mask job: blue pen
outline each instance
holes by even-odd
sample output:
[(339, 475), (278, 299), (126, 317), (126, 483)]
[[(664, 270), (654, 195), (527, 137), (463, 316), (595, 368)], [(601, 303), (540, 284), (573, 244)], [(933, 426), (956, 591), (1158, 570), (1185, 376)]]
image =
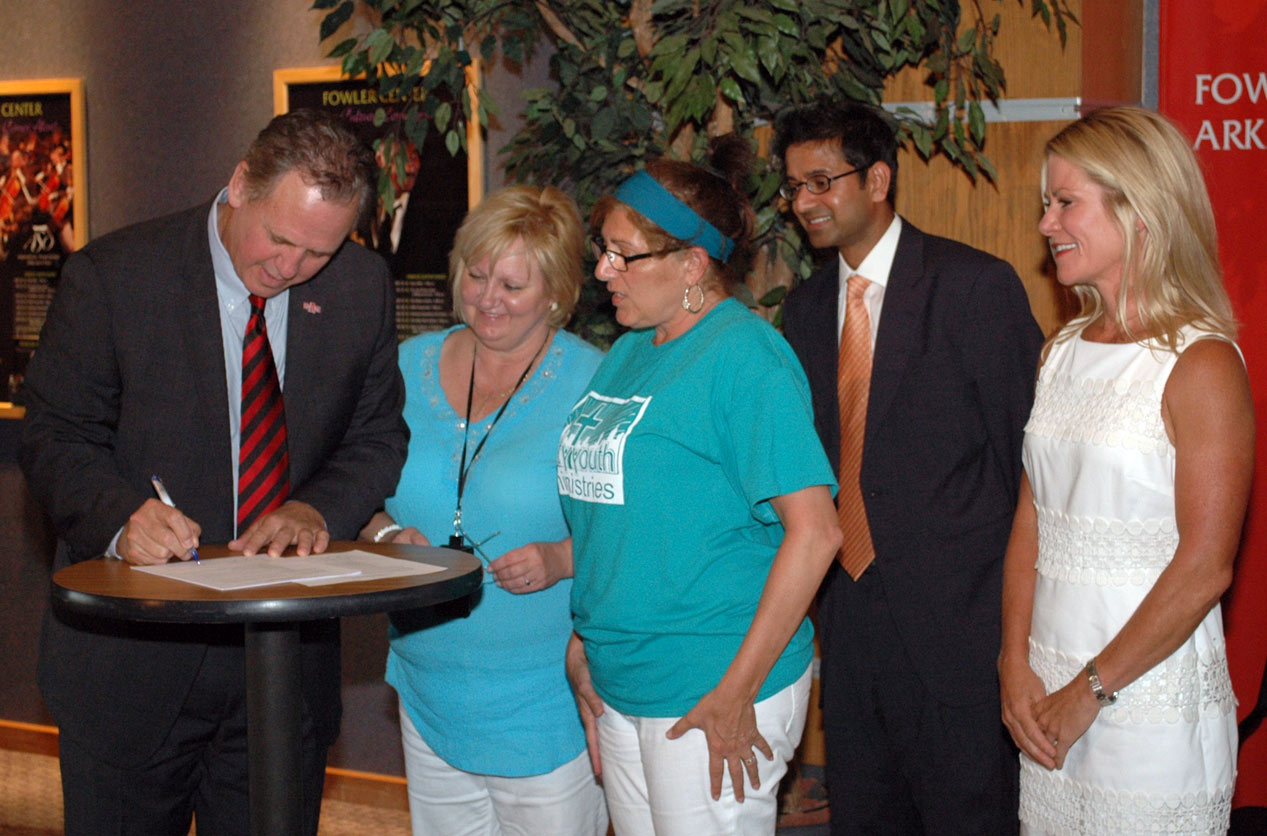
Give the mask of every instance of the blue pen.
[[(151, 475), (151, 482), (158, 497), (163, 503), (169, 507), (176, 508), (175, 504), (166, 490), (160, 478), (156, 475)], [(196, 563), (200, 563), (200, 559), (196, 548), (191, 548), (190, 551), (192, 557)]]

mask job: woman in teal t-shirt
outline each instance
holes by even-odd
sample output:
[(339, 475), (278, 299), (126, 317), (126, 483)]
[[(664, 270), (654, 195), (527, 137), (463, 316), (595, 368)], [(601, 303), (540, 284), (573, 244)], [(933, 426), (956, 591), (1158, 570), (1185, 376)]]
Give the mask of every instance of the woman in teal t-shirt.
[(568, 418), (559, 449), (558, 480), (575, 552), (572, 606), (576, 633), (568, 649), (568, 665), (597, 772), (601, 769), (616, 834), (774, 833), (777, 785), (802, 734), (809, 689), (813, 634), (805, 613), (841, 539), (832, 499), (834, 478), (813, 427), (808, 385), (793, 352), (769, 324), (729, 297), (750, 245), (751, 212), (735, 184), (743, 181), (751, 155), (741, 139), (729, 138), (715, 146), (714, 163), (728, 170), (728, 179), (684, 162), (656, 160), (594, 207), (596, 276), (607, 284), (620, 322), (633, 330), (618, 340)]

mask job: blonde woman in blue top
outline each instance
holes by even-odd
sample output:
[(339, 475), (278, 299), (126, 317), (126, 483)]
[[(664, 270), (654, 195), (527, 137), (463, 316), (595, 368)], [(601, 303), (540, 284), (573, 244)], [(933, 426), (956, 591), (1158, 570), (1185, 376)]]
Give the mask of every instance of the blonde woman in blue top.
[(777, 815), (776, 789), (802, 733), (809, 690), (813, 635), (805, 612), (841, 541), (833, 500), (834, 478), (814, 430), (806, 376), (787, 344), (770, 325), (730, 297), (750, 241), (751, 213), (736, 186), (745, 177), (751, 151), (732, 136), (715, 145), (713, 160), (726, 177), (680, 161), (655, 160), (595, 207), (597, 276), (611, 291), (619, 322), (634, 329), (617, 341), (568, 419), (559, 450), (559, 486), (574, 539), (576, 578), (571, 597), (577, 636), (570, 642), (568, 667), (617, 834), (773, 834)]
[(413, 831), (417, 834), (604, 836), (608, 824), (602, 794), (588, 766), (583, 731), (564, 675), (562, 650), (570, 631), (571, 552), (555, 486), (555, 462), (560, 428), (602, 356), (597, 350), (562, 329), (579, 295), (584, 234), (574, 205), (559, 189), (519, 186), (496, 192), (470, 212), (457, 234), (449, 262), (458, 327), (415, 337), (400, 346), (400, 366), (407, 386), (405, 417), (411, 431), (409, 454), (396, 492), (362, 534), (377, 541), (448, 545), (452, 537), (485, 560), (488, 573), (468, 612), (393, 614), (386, 680), (398, 691)]

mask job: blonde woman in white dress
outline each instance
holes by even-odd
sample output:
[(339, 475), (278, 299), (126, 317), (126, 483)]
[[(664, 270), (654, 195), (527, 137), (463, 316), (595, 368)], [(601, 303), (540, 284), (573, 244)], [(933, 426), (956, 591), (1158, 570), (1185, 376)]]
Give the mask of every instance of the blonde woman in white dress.
[(1021, 824), (1026, 834), (1225, 833), (1235, 781), (1236, 707), (1228, 676), (1219, 600), (1230, 584), (1251, 481), (1254, 425), (1247, 375), (1235, 342), (1235, 324), (1221, 280), (1210, 202), (1189, 144), (1168, 120), (1141, 108), (1100, 109), (1067, 127), (1047, 144), (1043, 176), (1044, 215), (1038, 229), (1048, 240), (1060, 284), (1075, 289), (1082, 311), (1051, 341), (1045, 353), (1024, 445), (1025, 476), (1005, 565), (1002, 648), (999, 663), (1004, 721), (1021, 751)]

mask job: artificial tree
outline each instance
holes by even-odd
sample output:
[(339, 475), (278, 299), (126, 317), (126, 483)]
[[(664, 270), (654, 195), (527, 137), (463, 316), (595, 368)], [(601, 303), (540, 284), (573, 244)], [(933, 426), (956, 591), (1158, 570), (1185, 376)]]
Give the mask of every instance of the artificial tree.
[[(583, 211), (649, 158), (665, 155), (701, 160), (710, 136), (735, 131), (764, 147), (770, 122), (781, 109), (826, 95), (879, 104), (885, 80), (909, 66), (924, 72), (933, 93), (934, 119), (926, 123), (910, 111), (896, 113), (901, 138), (925, 158), (943, 154), (972, 177), (995, 175), (984, 149), (986, 125), (980, 102), (997, 100), (1005, 90), (1005, 73), (993, 55), (1001, 18), (985, 11), (1008, 0), (971, 0), (964, 9), (957, 0), (769, 0), (765, 4), (727, 0), (315, 0), (314, 9), (324, 10), (320, 39), (332, 39), (358, 9), (369, 24), (360, 35), (340, 39), (329, 54), (342, 59), (344, 73), (376, 78), (383, 98), (411, 102), (419, 86), (429, 94), (409, 106), (401, 129), (417, 145), (432, 131), (440, 132), (451, 153), (465, 146), (467, 120), (477, 114), (482, 122), (507, 104), (472, 95), (467, 79), (475, 60), (522, 63), (545, 44), (550, 46), (550, 84), (523, 91), (524, 124), (503, 151), (508, 174), (518, 181), (561, 184), (574, 194)], [(758, 271), (782, 270), (787, 281), (758, 281), (762, 298), (745, 300), (755, 306), (777, 306), (790, 282), (810, 271), (799, 230), (777, 203), (780, 173), (761, 159), (750, 177), (748, 193), (757, 214)], [(573, 327), (599, 343), (610, 340), (615, 328), (592, 294), (584, 300)], [(1056, 30), (1063, 44), (1073, 14), (1066, 0), (1016, 0)], [(390, 200), (391, 180), (384, 176), (379, 187)]]

